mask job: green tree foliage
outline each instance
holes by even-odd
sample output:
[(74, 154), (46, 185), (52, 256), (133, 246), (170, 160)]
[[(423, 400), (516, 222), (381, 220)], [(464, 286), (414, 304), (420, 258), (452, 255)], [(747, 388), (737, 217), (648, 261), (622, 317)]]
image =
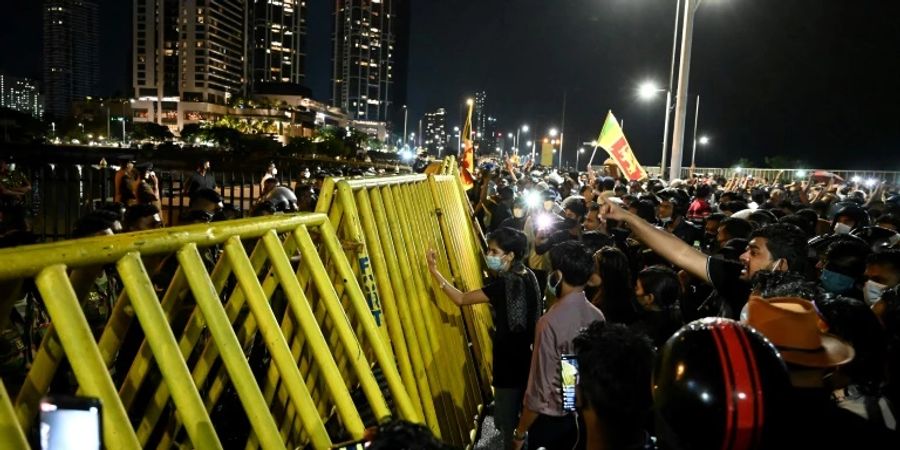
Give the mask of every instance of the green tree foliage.
[(132, 133), (132, 139), (137, 140), (143, 140), (147, 139), (161, 141), (175, 137), (171, 132), (168, 127), (154, 123), (134, 123)]
[(180, 133), (181, 139), (185, 142), (190, 143), (194, 143), (198, 137), (202, 139), (204, 133), (200, 124), (186, 124), (182, 129)]
[(736, 161), (732, 166), (733, 167), (739, 167), (743, 168), (747, 167), (751, 167), (753, 166), (753, 162), (747, 158), (746, 157), (742, 157)]
[(295, 137), (290, 139), (288, 143), (281, 152), (286, 156), (310, 156), (317, 153), (317, 144), (311, 139), (307, 137)]

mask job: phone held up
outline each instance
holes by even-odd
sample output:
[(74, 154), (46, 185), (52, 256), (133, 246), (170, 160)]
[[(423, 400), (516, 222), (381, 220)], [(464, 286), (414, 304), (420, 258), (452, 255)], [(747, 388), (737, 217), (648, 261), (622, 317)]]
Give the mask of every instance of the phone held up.
[(102, 425), (101, 404), (98, 398), (67, 396), (49, 396), (42, 399), (40, 406), (40, 442), (42, 450), (96, 450), (102, 448)]
[(560, 378), (561, 384), (562, 406), (564, 412), (572, 412), (576, 410), (576, 388), (578, 381), (578, 360), (574, 354), (562, 354), (560, 361)]

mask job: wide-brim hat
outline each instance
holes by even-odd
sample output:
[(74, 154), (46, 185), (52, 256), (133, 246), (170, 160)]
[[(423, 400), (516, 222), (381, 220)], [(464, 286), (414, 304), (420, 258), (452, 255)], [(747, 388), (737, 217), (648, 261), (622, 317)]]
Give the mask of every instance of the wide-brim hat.
[(854, 347), (834, 335), (821, 332), (818, 327), (818, 317), (814, 304), (806, 299), (783, 297), (764, 299), (754, 295), (749, 299), (746, 323), (756, 329), (770, 340), (778, 350), (785, 362), (801, 366), (819, 368), (836, 367), (852, 361), (855, 355)]

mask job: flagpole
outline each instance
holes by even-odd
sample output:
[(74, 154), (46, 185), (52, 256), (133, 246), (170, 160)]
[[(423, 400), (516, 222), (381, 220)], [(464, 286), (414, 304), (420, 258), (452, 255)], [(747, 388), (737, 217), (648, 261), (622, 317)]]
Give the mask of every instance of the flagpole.
[(563, 150), (563, 143), (565, 127), (565, 116), (566, 110), (567, 92), (568, 91), (564, 90), (563, 102), (561, 122), (560, 136), (559, 153), (558, 163), (557, 170), (561, 170), (561, 165)]

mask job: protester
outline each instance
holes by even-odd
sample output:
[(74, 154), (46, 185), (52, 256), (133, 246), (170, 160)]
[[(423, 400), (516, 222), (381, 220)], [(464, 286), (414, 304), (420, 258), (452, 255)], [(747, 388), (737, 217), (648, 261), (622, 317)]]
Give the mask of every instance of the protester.
[(265, 193), (266, 183), (269, 179), (276, 179), (278, 172), (277, 168), (274, 162), (269, 162), (266, 171), (263, 175), (260, 180), (260, 190)]
[(887, 338), (884, 330), (875, 314), (863, 301), (853, 298), (837, 296), (821, 296), (814, 302), (825, 327), (825, 331), (845, 340), (854, 347), (855, 355), (854, 360), (840, 368), (832, 377), (832, 383), (839, 387), (833, 394), (839, 406), (873, 422), (877, 422), (889, 429), (896, 430), (896, 419), (899, 412), (883, 394), (885, 379), (887, 347)]
[(135, 168), (135, 160), (130, 157), (126, 157), (122, 165), (115, 174), (114, 181), (114, 202), (126, 205), (133, 204), (136, 200), (135, 189), (139, 176)]
[(541, 289), (534, 275), (523, 263), (527, 248), (527, 240), (523, 232), (509, 228), (502, 228), (487, 235), (488, 246), (487, 267), (497, 276), (481, 289), (464, 293), (457, 289), (445, 279), (438, 269), (435, 250), (430, 250), (427, 255), (428, 267), (433, 278), (450, 300), (459, 306), (489, 303), (493, 312), (495, 329), (493, 336), (492, 357), (494, 370), (492, 379), (495, 390), (494, 422), (501, 434), (505, 448), (512, 446), (513, 431), (518, 421), (532, 358), (531, 344), (534, 340), (536, 323), (543, 311)]
[(626, 223), (632, 230), (634, 237), (642, 241), (645, 246), (678, 267), (682, 268), (692, 275), (714, 286), (724, 301), (719, 310), (723, 317), (737, 318), (749, 295), (749, 281), (754, 274), (761, 270), (789, 270), (803, 273), (806, 269), (806, 241), (800, 229), (786, 224), (775, 224), (766, 226), (753, 232), (748, 248), (741, 256), (741, 262), (736, 262), (716, 257), (709, 257), (672, 235), (655, 227), (633, 214), (623, 210), (611, 202), (607, 202), (601, 209), (601, 217)]
[(545, 293), (547, 303), (552, 305), (538, 322), (535, 334), (534, 348), (524, 400), (522, 415), (513, 433), (514, 448), (521, 448), (527, 437), (529, 448), (574, 448), (577, 442), (584, 442), (579, 439), (579, 420), (577, 414), (563, 410), (561, 390), (560, 367), (562, 355), (574, 353), (573, 342), (579, 330), (595, 321), (605, 321), (602, 312), (589, 303), (584, 293), (584, 288), (591, 275), (592, 259), (580, 242), (566, 241), (553, 247), (550, 252), (552, 274), (548, 277)]
[(752, 297), (748, 303), (746, 323), (768, 338), (777, 349), (787, 365), (791, 382), (790, 409), (796, 432), (793, 436), (795, 444), (820, 449), (834, 449), (857, 448), (878, 449), (897, 448), (898, 442), (896, 436), (882, 425), (871, 422), (839, 406), (832, 398), (832, 391), (843, 386), (835, 386), (831, 378), (838, 368), (853, 361), (856, 352), (849, 343), (837, 337), (820, 331), (816, 309), (812, 301), (796, 297), (776, 297), (772, 298)]
[(575, 338), (574, 345), (579, 367), (577, 398), (586, 429), (586, 446), (587, 450), (602, 449), (650, 449), (655, 448), (648, 426), (650, 422), (652, 404), (651, 377), (654, 360), (654, 351), (647, 337), (630, 329), (623, 325), (598, 321), (591, 324)]
[(366, 445), (359, 447), (371, 450), (450, 450), (452, 447), (439, 441), (426, 426), (398, 419), (392, 419), (378, 425), (370, 442)]
[(637, 320), (632, 324), (631, 328), (648, 336), (657, 348), (661, 348), (671, 335), (684, 325), (680, 309), (681, 286), (677, 274), (671, 269), (661, 266), (651, 266), (638, 273), (636, 280), (635, 293), (636, 304), (638, 308)]
[(634, 303), (634, 288), (628, 258), (622, 251), (615, 247), (607, 246), (593, 253), (594, 271), (588, 283), (588, 287), (596, 287), (595, 293), (590, 300), (592, 304), (601, 310), (608, 321), (629, 325), (637, 319), (637, 310)]
[(210, 170), (210, 163), (209, 159), (201, 159), (198, 163), (196, 170), (192, 172), (188, 179), (183, 186), (183, 194), (192, 200), (197, 192), (204, 189), (213, 190), (216, 188), (216, 184), (215, 179)]
[(822, 286), (826, 291), (836, 295), (841, 295), (863, 300), (862, 288), (865, 281), (864, 274), (866, 266), (866, 259), (871, 251), (864, 244), (854, 241), (837, 241), (829, 245), (817, 267), (821, 270), (820, 279)]

